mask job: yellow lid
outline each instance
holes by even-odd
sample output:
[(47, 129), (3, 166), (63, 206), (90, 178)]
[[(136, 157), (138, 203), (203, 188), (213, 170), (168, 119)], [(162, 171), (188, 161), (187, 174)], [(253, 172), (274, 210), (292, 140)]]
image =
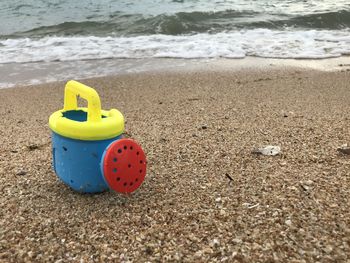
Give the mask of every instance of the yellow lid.
[[(54, 132), (69, 138), (83, 140), (103, 140), (112, 138), (122, 134), (124, 131), (124, 117), (118, 110), (114, 109), (107, 111), (101, 110), (100, 98), (95, 90), (87, 86), (76, 81), (71, 80), (65, 85), (64, 104), (64, 109), (54, 112), (49, 119), (49, 126)], [(77, 99), (78, 95), (88, 101), (88, 107), (86, 108), (77, 107)]]

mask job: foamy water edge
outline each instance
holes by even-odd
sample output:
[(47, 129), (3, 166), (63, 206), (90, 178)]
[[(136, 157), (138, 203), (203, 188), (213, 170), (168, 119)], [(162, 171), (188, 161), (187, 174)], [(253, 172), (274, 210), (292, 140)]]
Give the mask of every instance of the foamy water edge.
[(59, 81), (67, 81), (71, 79), (77, 80), (98, 77), (116, 76), (116, 75), (149, 73), (156, 74), (164, 72), (184, 72), (215, 71), (222, 71), (233, 72), (239, 70), (263, 70), (292, 69), (328, 71), (333, 71), (350, 70), (350, 57), (346, 56), (324, 59), (276, 59), (252, 57), (248, 56), (242, 59), (227, 59), (223, 58), (207, 59), (177, 59), (161, 58), (139, 59), (108, 59), (77, 61), (55, 62), (14, 63), (4, 64), (0, 64), (0, 88), (10, 88), (20, 86), (34, 85)]
[(187, 59), (202, 58), (243, 58), (247, 56), (274, 58), (306, 58), (313, 59), (337, 57), (350, 54), (350, 29), (333, 31), (321, 30), (309, 30), (279, 31), (267, 29), (253, 29), (213, 34), (199, 34), (180, 36), (158, 35), (127, 37), (98, 37), (94, 36), (86, 37), (57, 37), (53, 36), (36, 39), (25, 38), (0, 40), (0, 63), (15, 63), (63, 61), (70, 61), (96, 59), (127, 58), (183, 58)]

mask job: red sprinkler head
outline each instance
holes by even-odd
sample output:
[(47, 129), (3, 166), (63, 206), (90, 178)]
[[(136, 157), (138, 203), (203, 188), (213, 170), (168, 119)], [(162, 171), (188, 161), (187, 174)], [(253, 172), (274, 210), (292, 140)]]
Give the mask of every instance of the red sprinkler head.
[(128, 139), (121, 139), (114, 142), (106, 149), (105, 154), (103, 158), (102, 169), (104, 177), (109, 187), (113, 190), (120, 193), (129, 193), (133, 192), (138, 188), (139, 188), (144, 180), (146, 173), (146, 157), (140, 145), (137, 144), (134, 140)]

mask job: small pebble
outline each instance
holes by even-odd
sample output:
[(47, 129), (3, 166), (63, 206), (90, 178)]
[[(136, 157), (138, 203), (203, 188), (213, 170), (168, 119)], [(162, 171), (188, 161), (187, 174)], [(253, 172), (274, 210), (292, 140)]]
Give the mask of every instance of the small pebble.
[(289, 219), (285, 221), (285, 223), (287, 226), (291, 226), (292, 225), (292, 221)]

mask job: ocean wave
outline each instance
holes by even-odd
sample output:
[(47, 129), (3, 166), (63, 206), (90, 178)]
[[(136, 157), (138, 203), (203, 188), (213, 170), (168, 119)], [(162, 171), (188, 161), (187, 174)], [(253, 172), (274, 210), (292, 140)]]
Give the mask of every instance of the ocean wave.
[(147, 16), (139, 14), (125, 14), (118, 12), (109, 15), (108, 20), (98, 21), (89, 20), (78, 22), (65, 22), (53, 25), (37, 27), (26, 31), (13, 33), (12, 34), (0, 36), (2, 39), (9, 38), (29, 37), (60, 36), (87, 35), (102, 36), (148, 35), (157, 34), (178, 35), (192, 33), (215, 32), (219, 32), (238, 25), (240, 20), (249, 21), (249, 20), (258, 21), (259, 17), (259, 13), (246, 11), (241, 12), (230, 10), (219, 12), (180, 12), (173, 14), (162, 14), (154, 16)]
[(327, 58), (350, 54), (350, 30), (331, 31), (327, 30), (288, 30), (284, 31), (265, 29), (254, 29), (252, 30), (242, 30), (212, 34), (207, 33), (181, 36), (158, 35), (127, 37), (105, 37), (87, 36), (59, 37), (55, 36), (36, 39), (25, 38), (0, 40), (0, 63), (19, 63), (48, 61), (66, 61), (113, 58), (216, 58), (220, 57), (229, 58), (242, 58), (246, 56), (277, 58)]
[(287, 26), (299, 27), (317, 29), (342, 29), (350, 27), (350, 10), (339, 10), (336, 11), (320, 13), (296, 16), (291, 18), (287, 20), (282, 20), (278, 22), (286, 25)]
[(74, 36), (78, 35), (83, 36), (125, 36), (148, 35), (160, 34), (171, 35), (178, 35), (200, 33), (216, 33), (233, 30), (263, 28), (267, 29), (284, 30), (285, 28), (308, 29), (317, 29), (338, 30), (350, 27), (350, 10), (341, 10), (329, 12), (308, 14), (297, 14), (269, 13), (253, 11), (246, 11), (226, 10), (216, 12), (212, 11), (208, 12), (180, 12), (173, 14), (163, 14), (152, 16), (147, 16), (139, 14), (126, 14), (119, 12), (109, 15), (108, 19), (99, 21), (89, 20), (78, 22), (65, 22), (48, 26), (41, 26), (22, 32), (18, 32), (0, 36), (3, 39), (11, 38), (32, 37), (40, 38), (47, 36)]

